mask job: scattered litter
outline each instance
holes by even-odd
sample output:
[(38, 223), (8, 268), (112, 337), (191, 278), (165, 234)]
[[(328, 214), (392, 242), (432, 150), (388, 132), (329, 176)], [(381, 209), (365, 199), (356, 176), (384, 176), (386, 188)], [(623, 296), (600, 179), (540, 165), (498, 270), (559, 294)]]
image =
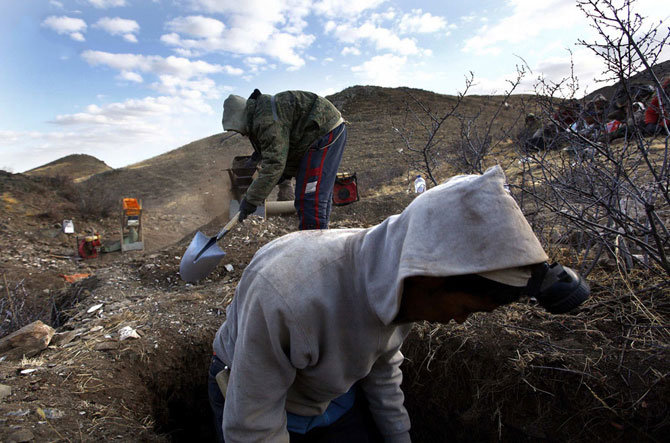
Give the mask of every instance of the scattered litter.
[(29, 410), (18, 409), (20, 410), (12, 411), (11, 411), (5, 414), (7, 416), (8, 416), (20, 417), (28, 415), (30, 412)]
[(72, 220), (63, 220), (63, 225), (62, 223), (63, 228), (63, 232), (67, 234), (72, 234), (76, 231), (74, 229), (74, 224)]
[(74, 283), (80, 280), (90, 277), (91, 273), (78, 273), (76, 274), (71, 274), (67, 275), (63, 274), (59, 274), (59, 276), (63, 278), (66, 282), (70, 283)]
[(102, 302), (101, 304), (97, 304), (88, 309), (87, 313), (89, 314), (94, 312), (100, 309), (103, 305)]
[[(50, 408), (46, 408), (42, 410), (42, 414), (39, 415), (44, 418), (53, 420), (54, 419), (59, 419), (64, 417), (65, 413), (62, 411), (58, 409)], [(38, 408), (39, 411), (42, 408)]]
[(20, 374), (24, 375), (28, 375), (37, 371), (39, 369), (33, 368), (28, 368), (30, 369), (25, 369), (20, 371)]
[(234, 269), (233, 265), (231, 264), (228, 264), (224, 265), (224, 267), (228, 272), (232, 272)]
[(136, 330), (129, 326), (125, 326), (119, 330), (120, 341), (121, 341), (132, 338), (138, 339), (140, 336), (137, 332)]

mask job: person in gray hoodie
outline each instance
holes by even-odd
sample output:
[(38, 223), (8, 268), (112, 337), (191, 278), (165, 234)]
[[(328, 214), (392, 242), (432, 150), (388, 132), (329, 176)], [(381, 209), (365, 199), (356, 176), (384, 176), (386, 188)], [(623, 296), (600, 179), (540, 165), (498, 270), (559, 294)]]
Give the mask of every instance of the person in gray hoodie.
[(588, 296), (588, 286), (574, 271), (556, 264), (549, 266), (547, 256), (512, 196), (504, 188), (505, 176), (497, 165), (481, 175), (458, 176), (418, 196), (404, 211), (371, 228), (296, 232), (272, 241), (257, 252), (243, 274), (225, 320), (213, 340), (214, 355), (210, 369), (210, 399), (220, 439), (229, 442), (410, 442), (410, 423), (401, 389), (403, 356), (400, 349), (413, 321), (464, 322), (470, 313), (491, 310), (527, 295), (536, 297), (549, 312), (563, 313), (579, 305)]

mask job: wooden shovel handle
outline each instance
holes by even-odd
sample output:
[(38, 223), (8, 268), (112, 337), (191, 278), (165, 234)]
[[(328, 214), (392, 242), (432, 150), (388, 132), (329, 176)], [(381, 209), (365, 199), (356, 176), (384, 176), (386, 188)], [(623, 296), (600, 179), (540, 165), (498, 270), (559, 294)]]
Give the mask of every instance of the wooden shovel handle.
[(216, 237), (217, 242), (231, 230), (238, 222), (240, 212), (237, 212), (223, 228), (219, 232)]

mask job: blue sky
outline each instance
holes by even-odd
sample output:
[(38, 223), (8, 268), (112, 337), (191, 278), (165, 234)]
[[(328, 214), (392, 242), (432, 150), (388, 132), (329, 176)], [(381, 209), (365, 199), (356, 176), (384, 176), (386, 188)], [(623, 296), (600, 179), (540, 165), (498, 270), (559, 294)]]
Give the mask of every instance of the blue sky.
[[(595, 89), (594, 79), (602, 69), (594, 55), (575, 44), (578, 38), (593, 38), (592, 31), (574, 1), (554, 0), (463, 1), (333, 0), (0, 0), (0, 104), (0, 169), (21, 172), (72, 153), (92, 154), (113, 167), (121, 167), (169, 151), (189, 142), (220, 132), (222, 102), (230, 92), (247, 97), (255, 87), (268, 94), (291, 89), (304, 89), (327, 95), (353, 85), (408, 86), (449, 94), (463, 90), (464, 78), (471, 70), (475, 76), (474, 93), (503, 93), (522, 56), (532, 70), (519, 92), (530, 91), (538, 74), (554, 80), (569, 74), (571, 49), (582, 92)], [(667, 20), (669, 13), (660, 1), (639, 0), (636, 10), (651, 21)]]

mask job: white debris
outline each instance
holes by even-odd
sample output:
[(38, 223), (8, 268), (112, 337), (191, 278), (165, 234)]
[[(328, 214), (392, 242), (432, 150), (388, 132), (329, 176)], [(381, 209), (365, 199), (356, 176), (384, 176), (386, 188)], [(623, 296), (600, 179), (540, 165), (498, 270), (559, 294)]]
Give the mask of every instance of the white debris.
[(103, 304), (101, 303), (102, 304), (97, 304), (88, 309), (87, 313), (89, 314), (94, 312), (102, 308)]
[(25, 369), (19, 372), (23, 375), (28, 375), (32, 373), (37, 371), (37, 369), (33, 368), (29, 368), (31, 369)]
[(234, 269), (233, 265), (231, 264), (228, 264), (224, 265), (224, 267), (228, 272), (232, 272)]
[(121, 341), (132, 338), (138, 339), (140, 337), (136, 330), (129, 326), (125, 326), (119, 330), (119, 336), (120, 341)]

